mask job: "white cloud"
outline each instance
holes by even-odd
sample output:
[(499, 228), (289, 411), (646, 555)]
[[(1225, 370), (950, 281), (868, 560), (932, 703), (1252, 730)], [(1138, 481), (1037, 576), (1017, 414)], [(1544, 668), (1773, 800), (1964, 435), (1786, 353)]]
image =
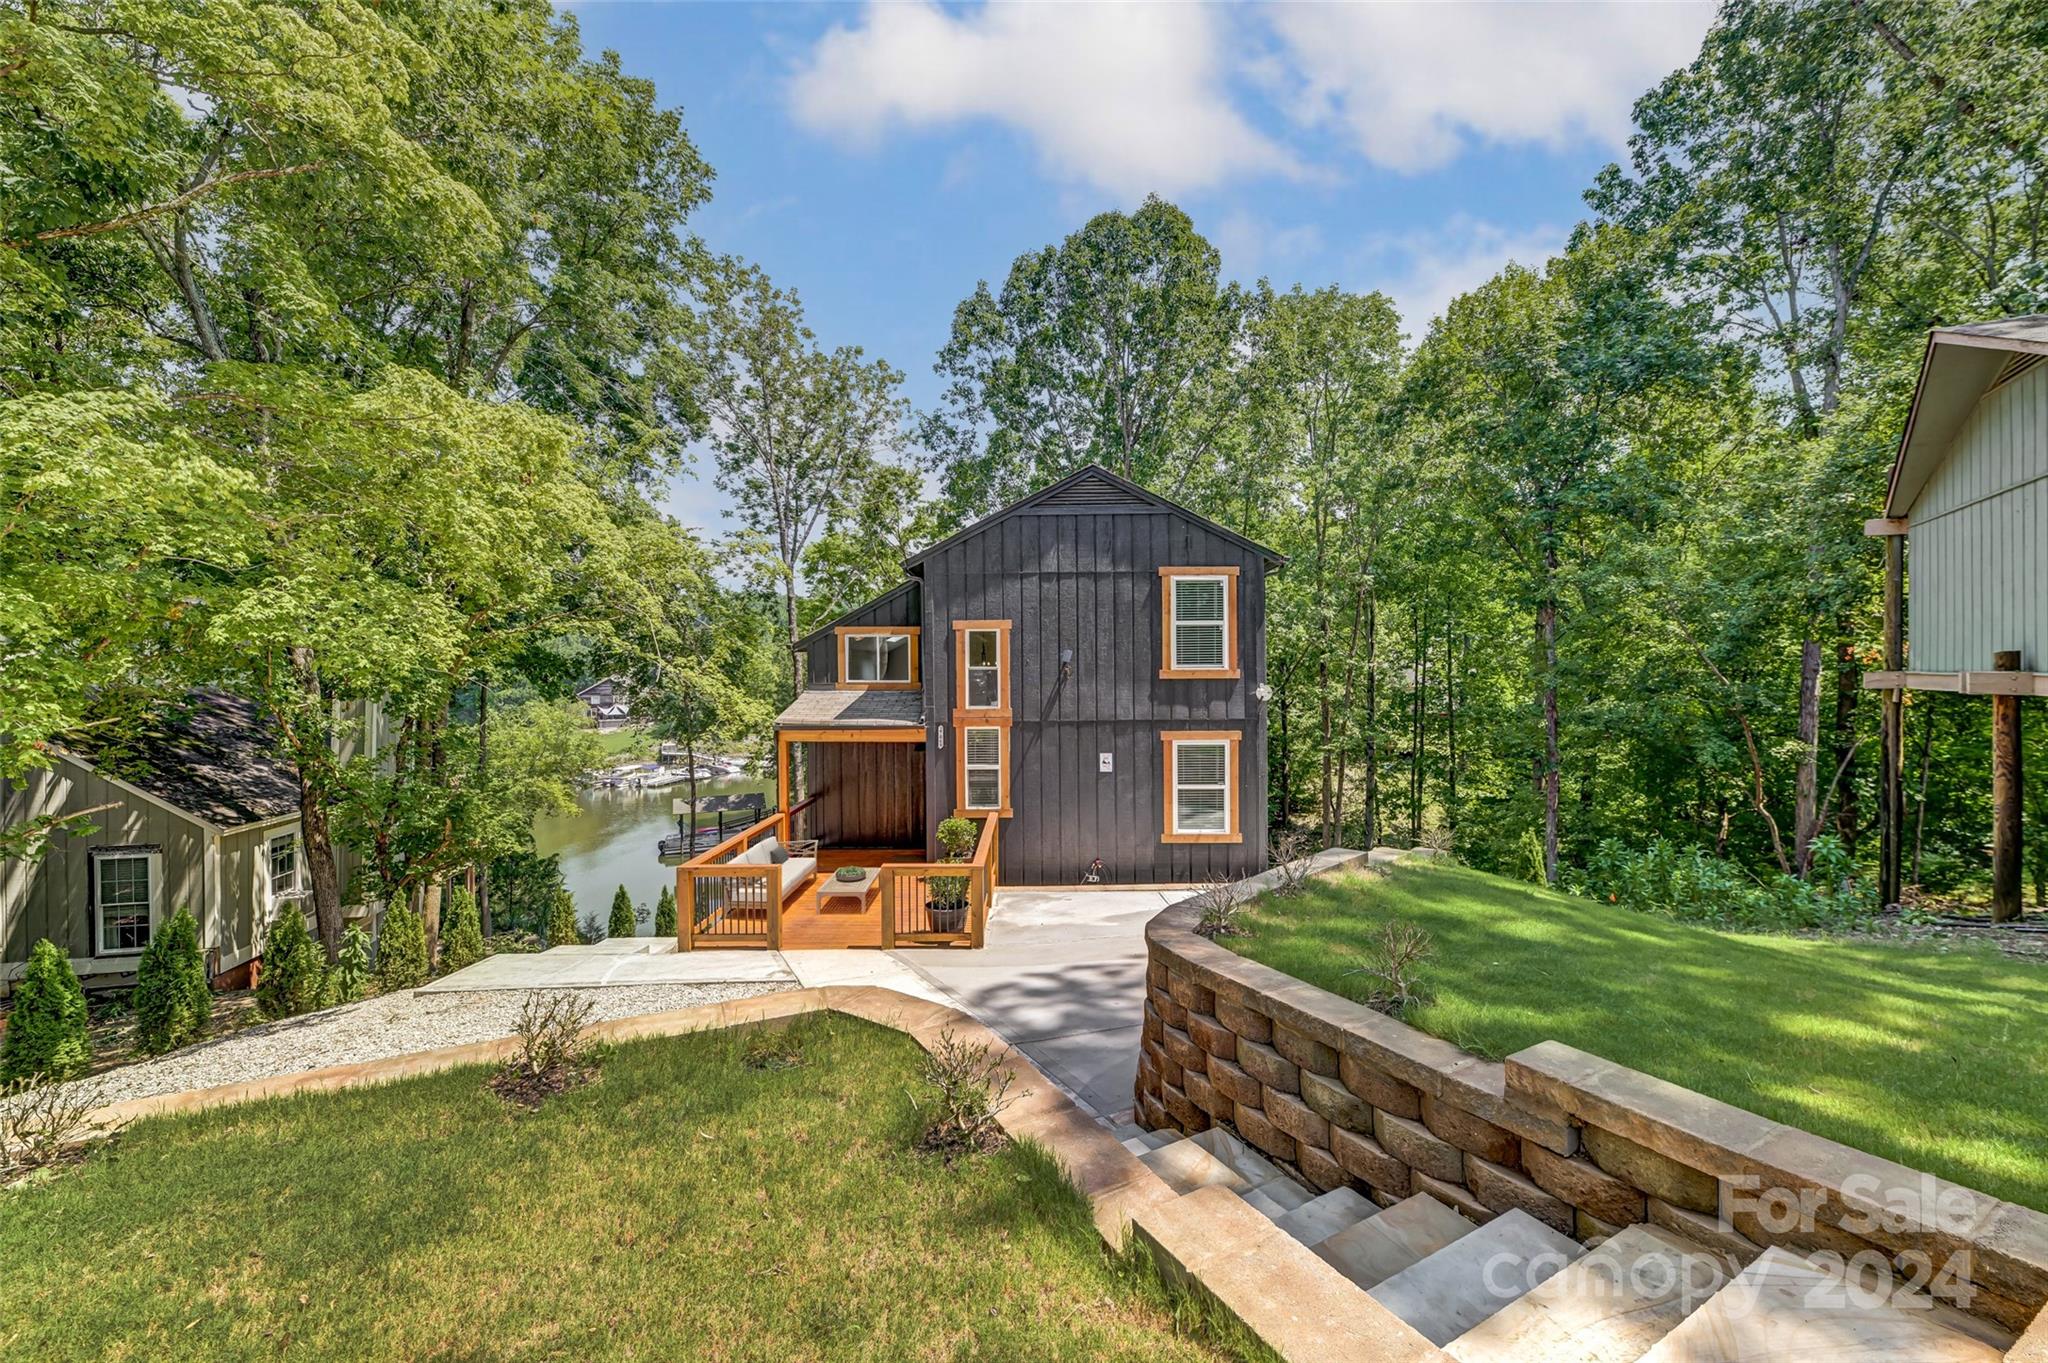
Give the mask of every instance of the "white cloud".
[(1277, 226), (1241, 209), (1234, 209), (1205, 232), (1221, 254), (1223, 271), (1227, 276), (1247, 282), (1318, 256), (1324, 247), (1324, 233), (1317, 223), (1304, 223), (1292, 226)]
[(833, 26), (794, 73), (789, 92), (795, 119), (817, 132), (870, 146), (893, 127), (930, 128), (981, 118), (1014, 127), (1030, 139), (1049, 175), (1122, 195), (1200, 189), (1246, 173), (1295, 173), (1293, 156), (1250, 126), (1226, 90), (1224, 13), (1210, 8), (1159, 4), (991, 5), (955, 14), (925, 0), (889, 4), (874, 0), (854, 26)]
[(1538, 269), (1564, 248), (1569, 230), (1547, 226), (1511, 230), (1458, 213), (1436, 228), (1367, 237), (1348, 253), (1348, 270), (1358, 288), (1383, 290), (1394, 299), (1411, 345), (1421, 341), (1431, 320), (1441, 315), (1454, 298), (1485, 282), (1511, 262)]
[(1632, 101), (1667, 73), (1691, 60), (1714, 14), (1709, 3), (1411, 3), (1394, 4), (1292, 4), (1264, 10), (1288, 50), (1293, 71), (1284, 76), (1268, 68), (1261, 80), (1279, 103), (1304, 125), (1337, 127), (1375, 164), (1407, 173), (1448, 164), (1473, 142), (1563, 147), (1586, 138), (1621, 147), (1630, 131)]

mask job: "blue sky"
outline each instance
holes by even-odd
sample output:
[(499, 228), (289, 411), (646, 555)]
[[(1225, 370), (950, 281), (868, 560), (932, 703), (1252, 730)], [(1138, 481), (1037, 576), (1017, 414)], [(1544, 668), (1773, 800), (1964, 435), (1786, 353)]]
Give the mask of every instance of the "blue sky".
[[(1600, 167), (1623, 154), (1633, 98), (1692, 55), (1712, 15), (1706, 4), (1430, 3), (1233, 7), (1156, 4), (675, 4), (628, 0), (577, 0), (587, 48), (617, 50), (627, 71), (653, 80), (717, 173), (713, 199), (692, 224), (715, 250), (747, 257), (803, 296), (812, 327), (827, 345), (857, 344), (906, 372), (905, 393), (921, 407), (938, 398), (932, 366), (956, 304), (983, 278), (997, 285), (1018, 253), (1061, 239), (1097, 211), (1134, 208), (1150, 190), (1176, 201), (1219, 249), (1230, 277), (1388, 291), (1415, 338), (1446, 301), (1513, 260), (1539, 264), (1584, 212), (1580, 195)], [(679, 479), (670, 505), (687, 522), (719, 532), (722, 501), (703, 470)]]

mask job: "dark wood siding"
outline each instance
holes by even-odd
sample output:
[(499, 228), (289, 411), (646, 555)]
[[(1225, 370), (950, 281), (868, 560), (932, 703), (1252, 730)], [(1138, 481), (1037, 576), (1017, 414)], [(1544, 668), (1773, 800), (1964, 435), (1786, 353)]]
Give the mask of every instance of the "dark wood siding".
[[(1011, 620), (1011, 808), (1002, 844), (1002, 880), (1014, 884), (1078, 883), (1092, 860), (1101, 857), (1109, 883), (1179, 883), (1262, 870), (1266, 862), (1266, 715), (1253, 693), (1265, 680), (1265, 567), (1259, 553), (1164, 509), (1057, 506), (1023, 508), (931, 553), (923, 562), (928, 847), (935, 844), (935, 826), (955, 805), (953, 620)], [(1237, 566), (1238, 570), (1239, 679), (1222, 681), (1161, 680), (1160, 566)], [(1164, 841), (1163, 731), (1192, 728), (1240, 732), (1237, 796), (1241, 843), (1169, 844)], [(1072, 676), (1061, 677), (1060, 654), (1073, 650)], [(1099, 772), (1098, 753), (1112, 753), (1114, 772)]]
[(811, 826), (819, 830), (825, 845), (859, 848), (903, 848), (923, 845), (926, 820), (925, 797), (925, 761), (923, 745), (912, 743), (855, 743), (808, 743), (811, 789), (819, 796)]
[(840, 626), (915, 625), (919, 623), (919, 584), (912, 581), (832, 621), (806, 646), (808, 682), (811, 687), (831, 687), (837, 682), (836, 636), (833, 631)]

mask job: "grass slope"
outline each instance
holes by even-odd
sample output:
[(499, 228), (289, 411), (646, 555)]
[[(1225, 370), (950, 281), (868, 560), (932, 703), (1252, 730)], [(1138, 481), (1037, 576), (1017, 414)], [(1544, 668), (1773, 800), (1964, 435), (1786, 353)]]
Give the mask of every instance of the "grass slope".
[(1105, 1256), (1082, 1200), (1039, 1149), (1023, 1146), (947, 1169), (910, 1151), (919, 1126), (908, 1097), (919, 1051), (906, 1036), (834, 1015), (798, 1024), (802, 1063), (760, 1072), (741, 1063), (742, 1037), (714, 1034), (631, 1044), (612, 1055), (599, 1082), (518, 1117), (484, 1090), (485, 1071), (472, 1068), (371, 1089), (279, 1100), (145, 1123), (61, 1178), (0, 1193), (0, 1356), (22, 1359), (895, 1359), (1198, 1360), (1221, 1356), (1175, 1326), (1195, 1316), (1134, 1262)]
[(1380, 921), (1401, 917), (1429, 931), (1437, 952), (1424, 972), (1437, 1000), (1408, 1021), (1477, 1053), (1496, 1058), (1553, 1038), (1755, 1112), (2015, 1201), (2048, 1211), (2048, 1049), (2040, 1041), (2048, 1009), (2048, 971), (1983, 951), (1721, 933), (1461, 868), (1402, 867), (1382, 876), (1351, 874), (1319, 881), (1297, 900), (1261, 900), (1247, 917), (1253, 936), (1226, 941), (1244, 955), (1351, 998), (1369, 992), (1341, 948), (1362, 946)]

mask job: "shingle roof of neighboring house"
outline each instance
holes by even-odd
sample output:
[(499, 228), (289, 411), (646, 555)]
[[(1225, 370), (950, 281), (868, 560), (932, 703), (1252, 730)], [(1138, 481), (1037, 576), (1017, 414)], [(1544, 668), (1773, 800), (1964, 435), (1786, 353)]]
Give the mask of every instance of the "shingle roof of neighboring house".
[(923, 722), (923, 704), (920, 692), (908, 690), (814, 689), (803, 691), (778, 717), (777, 726), (787, 728), (896, 728), (921, 726)]
[(222, 828), (231, 828), (292, 814), (299, 806), (299, 791), (295, 767), (277, 754), (274, 733), (254, 702), (219, 691), (199, 690), (139, 735), (125, 735), (118, 754), (89, 742), (73, 744), (74, 754), (108, 777), (116, 778), (174, 807)]

